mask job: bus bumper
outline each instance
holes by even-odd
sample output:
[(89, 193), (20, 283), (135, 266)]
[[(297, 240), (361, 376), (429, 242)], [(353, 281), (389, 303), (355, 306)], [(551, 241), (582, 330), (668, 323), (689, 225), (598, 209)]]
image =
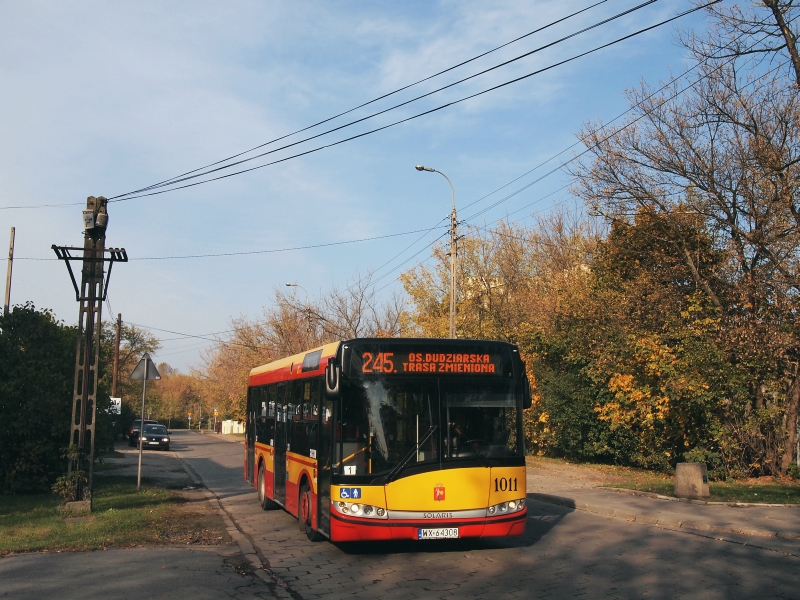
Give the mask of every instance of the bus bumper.
[(330, 524), (331, 542), (393, 540), (418, 540), (420, 528), (458, 528), (459, 538), (516, 536), (524, 534), (526, 525), (527, 507), (512, 515), (465, 520), (444, 520), (417, 522), (370, 519), (342, 516), (332, 511)]

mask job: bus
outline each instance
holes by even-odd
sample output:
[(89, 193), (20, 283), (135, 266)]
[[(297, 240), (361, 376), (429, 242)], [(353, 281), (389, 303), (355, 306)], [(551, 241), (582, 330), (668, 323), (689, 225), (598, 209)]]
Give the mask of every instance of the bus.
[(252, 369), (248, 382), (244, 476), (257, 490), (262, 509), (283, 509), (297, 518), (299, 527), (312, 541), (326, 539), (335, 542), (404, 539), (418, 540), (523, 535), (527, 517), (525, 456), (522, 411), (531, 405), (530, 384), (517, 346), (506, 342), (456, 339), (361, 338), (332, 343)]

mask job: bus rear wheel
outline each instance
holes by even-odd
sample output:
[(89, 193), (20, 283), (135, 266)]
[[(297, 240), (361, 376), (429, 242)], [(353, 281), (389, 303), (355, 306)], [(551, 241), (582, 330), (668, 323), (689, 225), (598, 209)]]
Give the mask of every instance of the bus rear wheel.
[(280, 507), (279, 505), (267, 497), (265, 486), (265, 471), (263, 463), (259, 465), (258, 478), (258, 492), (259, 502), (263, 510), (274, 510)]
[(313, 542), (324, 540), (324, 536), (312, 528), (312, 501), (311, 494), (308, 482), (304, 480), (300, 489), (298, 505), (298, 522), (300, 531), (304, 531), (308, 539)]

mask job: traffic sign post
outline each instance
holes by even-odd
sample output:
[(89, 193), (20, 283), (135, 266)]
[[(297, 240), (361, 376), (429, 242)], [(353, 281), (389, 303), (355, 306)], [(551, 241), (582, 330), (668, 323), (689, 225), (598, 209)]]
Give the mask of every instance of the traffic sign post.
[(155, 365), (151, 359), (149, 353), (145, 353), (133, 371), (130, 376), (130, 380), (141, 380), (143, 387), (141, 415), (138, 444), (139, 446), (137, 483), (137, 491), (140, 489), (142, 464), (142, 453), (143, 447), (142, 440), (144, 432), (145, 399), (146, 395), (146, 381), (151, 380), (160, 380), (160, 375), (157, 370)]

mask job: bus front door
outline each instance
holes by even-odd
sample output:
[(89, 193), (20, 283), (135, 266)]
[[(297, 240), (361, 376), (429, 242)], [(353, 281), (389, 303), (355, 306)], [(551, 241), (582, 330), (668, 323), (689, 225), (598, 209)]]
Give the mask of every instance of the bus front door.
[(279, 384), (277, 392), (275, 434), (274, 455), (274, 500), (284, 506), (286, 505), (286, 479), (287, 475), (286, 466), (286, 457), (287, 429), (290, 424), (287, 417), (286, 396), (286, 384)]
[(246, 480), (250, 483), (254, 483), (255, 448), (256, 434), (256, 414), (259, 398), (260, 389), (256, 388), (250, 388), (248, 400), (248, 408), (246, 416)]

